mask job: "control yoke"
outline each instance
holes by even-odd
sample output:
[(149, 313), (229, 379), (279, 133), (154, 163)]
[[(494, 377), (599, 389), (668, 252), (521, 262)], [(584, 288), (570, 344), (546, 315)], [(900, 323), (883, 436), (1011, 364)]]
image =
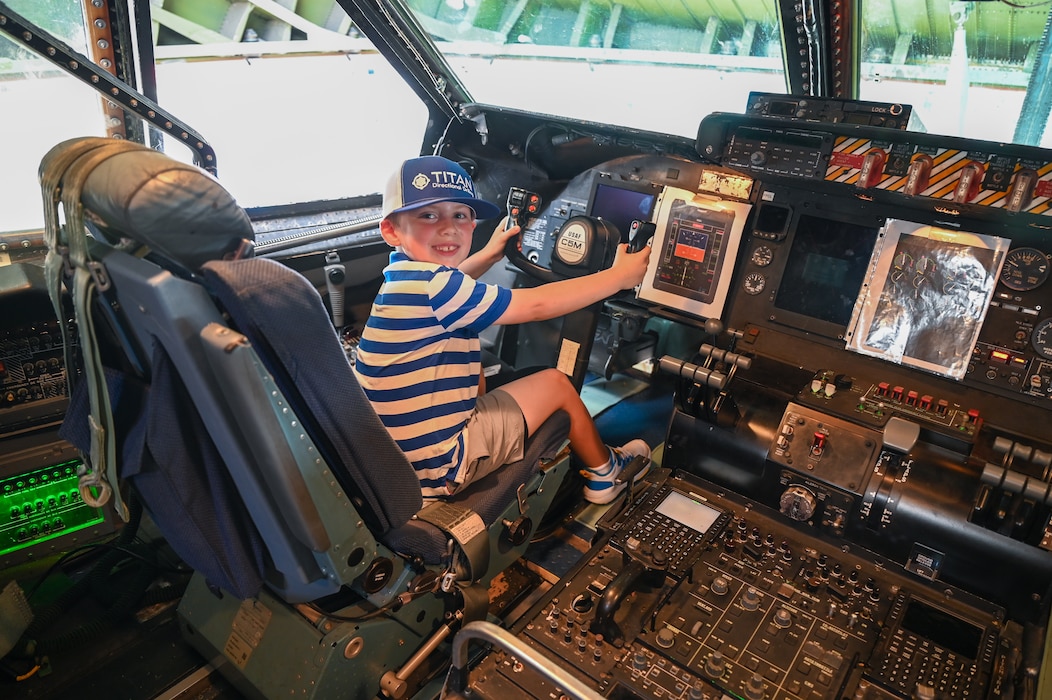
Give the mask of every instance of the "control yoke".
[[(609, 267), (612, 263), (620, 241), (620, 233), (614, 225), (604, 220), (587, 216), (574, 216), (567, 220), (556, 233), (550, 269), (527, 258), (522, 252), (522, 233), (507, 242), (504, 251), (510, 262), (528, 275), (541, 282), (548, 282), (590, 274)], [(537, 194), (511, 187), (507, 203), (510, 221), (524, 229), (530, 216), (539, 212), (541, 200)]]

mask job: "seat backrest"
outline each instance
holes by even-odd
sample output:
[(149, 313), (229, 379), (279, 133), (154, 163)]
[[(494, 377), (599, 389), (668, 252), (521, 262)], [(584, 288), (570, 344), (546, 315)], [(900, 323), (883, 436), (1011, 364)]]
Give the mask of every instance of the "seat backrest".
[(259, 352), (295, 413), (311, 420), (304, 426), (327, 464), (339, 467), (333, 470), (342, 485), (355, 494), (355, 506), (380, 538), (390, 530), (404, 525), (423, 505), (416, 473), (372, 409), (354, 375), (318, 294), (302, 275), (273, 260), (252, 258), (234, 261), (213, 261), (202, 266), (206, 286), (214, 293), (236, 327)]
[[(182, 557), (216, 584), (244, 598), (255, 593), (264, 582), (289, 602), (312, 600), (331, 594), (360, 575), (380, 547), (375, 537), (405, 524), (422, 506), (416, 475), (363, 397), (316, 290), (300, 275), (274, 261), (259, 259), (222, 260), (251, 249), (252, 229), (246, 214), (210, 174), (144, 148), (124, 150), (100, 162), (84, 181), (81, 201), (96, 229), (89, 251), (106, 276), (98, 342), (115, 345), (122, 374), (109, 384), (123, 451), (122, 477), (139, 489), (150, 513)], [(86, 400), (73, 401), (63, 434), (86, 451)], [(62, 174), (48, 171), (71, 146), (58, 145), (43, 161), (40, 176), (61, 181)], [(232, 328), (231, 317), (243, 322), (252, 339)]]

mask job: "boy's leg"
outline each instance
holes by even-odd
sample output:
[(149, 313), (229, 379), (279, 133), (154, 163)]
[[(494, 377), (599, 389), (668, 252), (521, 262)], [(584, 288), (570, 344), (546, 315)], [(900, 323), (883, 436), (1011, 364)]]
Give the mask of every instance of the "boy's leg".
[[(616, 483), (617, 478), (628, 463), (636, 456), (650, 457), (650, 449), (643, 440), (633, 440), (618, 448), (609, 448), (602, 440), (588, 410), (567, 376), (557, 369), (547, 369), (507, 383), (500, 388), (516, 400), (526, 421), (528, 434), (532, 434), (542, 423), (558, 409), (563, 409), (570, 415), (571, 425), (569, 438), (572, 450), (587, 468), (581, 471), (586, 480), (584, 495), (587, 501), (602, 504), (609, 503), (623, 491), (626, 485)], [(649, 465), (637, 474), (635, 480), (642, 478), (649, 469)]]
[(528, 434), (532, 435), (553, 413), (560, 409), (565, 410), (570, 418), (570, 438), (571, 447), (581, 461), (590, 468), (600, 467), (609, 461), (610, 455), (586, 407), (567, 376), (557, 369), (546, 369), (505, 384), (500, 388), (516, 400), (525, 418)]

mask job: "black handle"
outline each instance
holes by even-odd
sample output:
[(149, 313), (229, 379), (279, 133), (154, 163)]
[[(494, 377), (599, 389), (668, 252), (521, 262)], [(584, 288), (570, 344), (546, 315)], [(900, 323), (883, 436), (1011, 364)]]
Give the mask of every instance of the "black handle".
[(632, 220), (629, 232), (630, 238), (628, 251), (633, 253), (641, 251), (652, 239), (656, 231), (656, 223), (639, 220)]

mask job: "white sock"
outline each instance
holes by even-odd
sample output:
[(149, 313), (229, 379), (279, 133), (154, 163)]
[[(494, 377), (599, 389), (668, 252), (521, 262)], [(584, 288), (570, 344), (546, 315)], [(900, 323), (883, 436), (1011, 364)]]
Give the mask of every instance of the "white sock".
[(603, 464), (597, 467), (589, 468), (588, 471), (598, 476), (605, 476), (609, 475), (612, 469), (612, 450), (611, 453), (611, 457)]

